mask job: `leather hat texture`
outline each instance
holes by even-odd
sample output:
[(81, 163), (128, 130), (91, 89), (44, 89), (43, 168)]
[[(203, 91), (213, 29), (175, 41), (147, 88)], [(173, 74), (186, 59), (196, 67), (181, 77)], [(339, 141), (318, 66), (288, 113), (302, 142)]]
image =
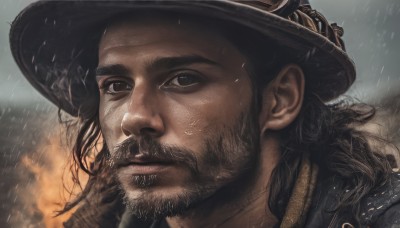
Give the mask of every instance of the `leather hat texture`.
[(94, 77), (97, 60), (97, 45), (102, 31), (101, 26), (107, 21), (116, 16), (141, 11), (164, 11), (188, 14), (211, 19), (226, 21), (256, 31), (274, 41), (281, 46), (291, 50), (304, 64), (306, 79), (306, 88), (316, 94), (324, 101), (333, 100), (345, 92), (355, 80), (355, 65), (346, 53), (342, 39), (343, 29), (335, 24), (331, 24), (305, 0), (275, 0), (241, 1), (224, 0), (202, 1), (191, 0), (177, 1), (154, 0), (148, 1), (139, 0), (123, 1), (97, 1), (93, 0), (79, 1), (52, 1), (40, 1), (33, 3), (24, 9), (13, 21), (10, 32), (10, 45), (13, 56), (23, 74), (34, 87), (47, 98), (69, 114), (76, 116), (88, 111), (83, 109), (93, 102), (98, 102), (94, 97), (86, 93), (97, 86), (89, 77)]

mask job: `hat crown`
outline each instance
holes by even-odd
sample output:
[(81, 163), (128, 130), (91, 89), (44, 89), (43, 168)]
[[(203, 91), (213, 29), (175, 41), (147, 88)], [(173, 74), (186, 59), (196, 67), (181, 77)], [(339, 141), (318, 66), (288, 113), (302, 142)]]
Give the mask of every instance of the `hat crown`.
[(254, 7), (258, 9), (272, 13), (287, 19), (311, 30), (327, 38), (339, 48), (345, 51), (345, 47), (342, 37), (344, 32), (342, 27), (338, 26), (336, 23), (330, 24), (322, 14), (315, 10), (311, 8), (309, 0), (251, 0), (253, 1), (245, 0), (233, 0), (233, 1), (246, 5)]
[(257, 0), (253, 1), (245, 0), (236, 0), (236, 2), (240, 2), (240, 3), (248, 5), (273, 13), (277, 14), (281, 16), (287, 16), (294, 12), (303, 2), (308, 2), (308, 0)]

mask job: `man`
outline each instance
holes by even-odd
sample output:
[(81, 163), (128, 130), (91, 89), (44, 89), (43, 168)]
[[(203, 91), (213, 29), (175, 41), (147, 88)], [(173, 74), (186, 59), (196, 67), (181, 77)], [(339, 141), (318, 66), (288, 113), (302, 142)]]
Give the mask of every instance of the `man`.
[[(72, 2), (44, 1), (32, 4), (19, 15), (12, 25), (10, 38), (12, 51), (17, 63), (32, 85), (64, 111), (78, 118), (78, 131), (74, 148), (76, 166), (92, 175), (79, 198), (66, 205), (64, 212), (78, 206), (66, 227), (346, 227), (399, 227), (400, 176), (392, 173), (384, 154), (370, 146), (368, 135), (357, 129), (374, 116), (374, 109), (365, 105), (350, 105), (343, 102), (326, 104), (344, 93), (355, 79), (354, 65), (347, 55), (341, 37), (343, 30), (335, 24), (331, 25), (305, 1), (264, 1), (76, 1)], [(88, 160), (99, 143), (103, 145), (92, 163)]]

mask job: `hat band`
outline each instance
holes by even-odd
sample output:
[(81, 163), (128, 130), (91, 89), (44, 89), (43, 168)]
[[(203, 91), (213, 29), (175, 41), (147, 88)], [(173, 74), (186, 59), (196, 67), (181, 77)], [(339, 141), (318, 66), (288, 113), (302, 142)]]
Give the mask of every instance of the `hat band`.
[(336, 46), (345, 51), (345, 47), (342, 38), (344, 32), (342, 27), (338, 26), (336, 23), (330, 24), (322, 14), (315, 10), (311, 8), (308, 0), (257, 0), (253, 1), (239, 0), (233, 0), (233, 1), (275, 14), (282, 17), (289, 19), (289, 20), (309, 29), (314, 32), (318, 33), (325, 37), (335, 44)]

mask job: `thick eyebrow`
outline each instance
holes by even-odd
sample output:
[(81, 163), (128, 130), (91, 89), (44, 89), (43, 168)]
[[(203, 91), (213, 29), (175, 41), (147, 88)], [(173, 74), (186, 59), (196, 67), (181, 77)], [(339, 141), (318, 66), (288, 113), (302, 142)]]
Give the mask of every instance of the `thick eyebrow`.
[(130, 71), (124, 66), (120, 64), (116, 64), (112, 65), (108, 65), (99, 67), (97, 67), (96, 72), (96, 76), (114, 75), (121, 75), (121, 76), (125, 75), (129, 75)]
[[(175, 68), (179, 66), (188, 65), (198, 63), (203, 63), (213, 65), (219, 65), (219, 64), (211, 60), (198, 55), (190, 55), (186, 56), (168, 57), (163, 57), (152, 60), (149, 63), (149, 70), (166, 69), (171, 69)], [(125, 76), (130, 74), (130, 71), (124, 66), (120, 64), (115, 64), (111, 65), (101, 66), (96, 69), (96, 76), (117, 75)]]

